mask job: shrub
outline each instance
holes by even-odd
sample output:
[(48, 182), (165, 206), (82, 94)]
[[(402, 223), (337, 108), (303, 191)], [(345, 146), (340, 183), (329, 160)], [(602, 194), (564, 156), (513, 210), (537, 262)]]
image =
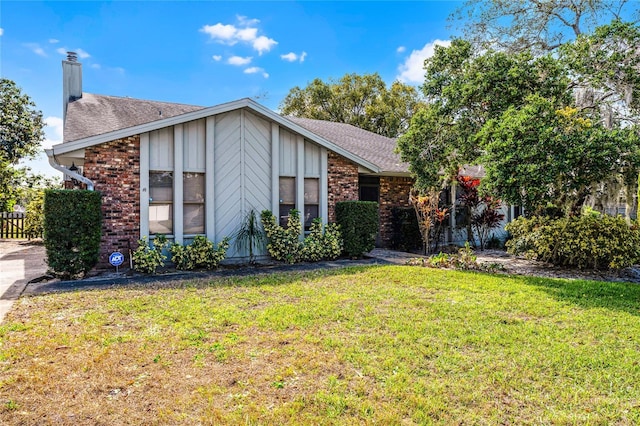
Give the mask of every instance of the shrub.
[(397, 249), (406, 250), (412, 250), (421, 248), (423, 244), (415, 210), (413, 207), (393, 207), (391, 212), (392, 214), (392, 227), (393, 231), (392, 238), (392, 247)]
[(247, 213), (238, 230), (233, 236), (235, 240), (235, 247), (238, 252), (248, 251), (249, 255), (249, 263), (252, 264), (255, 262), (255, 253), (260, 252), (266, 241), (266, 236), (265, 232), (261, 227), (254, 210), (252, 209)]
[(166, 260), (166, 256), (162, 253), (167, 244), (167, 239), (163, 234), (153, 239), (153, 245), (150, 245), (145, 236), (140, 240), (138, 240), (138, 246), (132, 256), (134, 264), (134, 270), (144, 273), (153, 274), (156, 272), (157, 268), (164, 266), (164, 260)]
[(378, 215), (378, 203), (365, 201), (344, 201), (336, 203), (336, 214), (337, 222), (340, 227), (344, 243), (344, 251), (347, 256), (354, 258), (358, 258), (370, 251), (375, 247), (376, 236), (378, 231), (379, 220)]
[(513, 254), (524, 254), (530, 257), (560, 266), (599, 269), (628, 267), (640, 262), (640, 231), (637, 224), (628, 225), (622, 216), (594, 215), (589, 214), (585, 216), (556, 219), (537, 217), (529, 219), (521, 217), (506, 226), (512, 237), (506, 244), (507, 250)]
[(277, 222), (276, 217), (268, 210), (261, 211), (261, 223), (269, 241), (267, 245), (267, 249), (271, 257), (277, 260), (286, 262), (292, 264), (300, 261), (302, 257), (302, 244), (300, 238), (302, 227), (298, 210), (292, 209), (289, 213), (287, 228), (281, 227)]
[(43, 212), (44, 200), (44, 191), (39, 191), (29, 203), (26, 207), (26, 211), (24, 224), (25, 228), (25, 232), (29, 238), (33, 238), (42, 237), (44, 230), (44, 216)]
[(44, 198), (44, 240), (47, 256), (47, 262), (54, 274), (66, 278), (70, 278), (83, 275), (88, 271), (98, 262), (101, 234), (102, 219), (101, 206), (101, 196), (99, 192), (83, 190), (46, 190)]
[(343, 246), (341, 235), (338, 224), (329, 224), (323, 229), (322, 219), (316, 217), (312, 223), (309, 235), (304, 239), (302, 251), (302, 260), (311, 262), (315, 262), (326, 259), (333, 260), (340, 256)]
[(172, 255), (172, 259), (177, 269), (183, 270), (206, 269), (214, 269), (218, 267), (220, 262), (225, 258), (227, 250), (229, 246), (229, 238), (225, 237), (217, 246), (211, 241), (204, 236), (200, 235), (195, 237), (192, 243), (185, 246), (175, 243), (169, 248)]

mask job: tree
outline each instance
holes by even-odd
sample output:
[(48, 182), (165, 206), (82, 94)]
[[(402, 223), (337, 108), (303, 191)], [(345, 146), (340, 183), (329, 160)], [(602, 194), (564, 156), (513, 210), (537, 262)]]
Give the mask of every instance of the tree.
[(35, 109), (35, 104), (27, 95), (22, 93), (13, 81), (1, 77), (0, 82), (0, 195), (0, 211), (8, 211), (12, 209), (18, 195), (15, 186), (12, 184), (16, 178), (16, 171), (14, 167), (20, 159), (31, 157), (37, 153), (44, 135), (43, 129), (44, 125), (41, 112)]
[(621, 18), (622, 13), (632, 9), (634, 3), (626, 0), (525, 0), (467, 0), (449, 19), (461, 21), (465, 38), (480, 48), (492, 47), (503, 50), (518, 51), (548, 52), (556, 49), (579, 35), (593, 31), (598, 24)]
[(280, 105), (282, 114), (349, 124), (388, 137), (396, 137), (407, 129), (410, 119), (420, 102), (417, 90), (413, 87), (396, 81), (388, 88), (378, 73), (359, 75), (355, 74), (346, 74), (338, 80), (330, 79), (327, 83), (318, 78), (314, 80), (304, 88), (297, 86), (291, 89)]

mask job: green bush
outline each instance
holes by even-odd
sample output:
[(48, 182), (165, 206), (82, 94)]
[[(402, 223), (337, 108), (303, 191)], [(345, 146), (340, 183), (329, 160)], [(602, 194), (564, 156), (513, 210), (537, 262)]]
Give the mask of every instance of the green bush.
[(88, 271), (98, 262), (101, 236), (102, 217), (101, 208), (101, 196), (99, 192), (83, 190), (46, 190), (44, 198), (44, 243), (47, 255), (47, 263), (54, 274), (66, 278), (70, 278), (84, 275)]
[(303, 246), (300, 238), (302, 227), (298, 210), (292, 209), (289, 213), (287, 228), (283, 228), (278, 224), (275, 216), (268, 210), (261, 211), (261, 223), (268, 239), (267, 250), (274, 259), (292, 264), (298, 262), (302, 259), (302, 250)]
[(340, 227), (344, 242), (344, 251), (346, 255), (352, 258), (358, 258), (370, 251), (374, 248), (379, 224), (378, 207), (378, 203), (365, 201), (345, 201), (336, 203), (336, 214), (337, 222)]
[(338, 258), (342, 252), (343, 246), (342, 237), (337, 224), (329, 224), (324, 228), (320, 218), (315, 218), (312, 223), (309, 235), (304, 239), (302, 251), (302, 260), (310, 262), (315, 262), (326, 259), (331, 260)]
[(506, 229), (513, 236), (506, 244), (507, 250), (513, 254), (522, 254), (560, 266), (595, 269), (624, 268), (640, 262), (640, 231), (637, 224), (628, 225), (622, 216), (595, 215), (589, 214), (584, 216), (556, 219), (551, 219), (547, 217), (519, 218), (507, 225)]
[(229, 238), (225, 237), (217, 246), (211, 241), (204, 236), (200, 235), (195, 237), (192, 243), (185, 246), (175, 243), (169, 248), (172, 255), (172, 259), (177, 269), (183, 270), (206, 269), (214, 269), (218, 267), (220, 262), (225, 258), (227, 250), (229, 247)]
[(44, 191), (39, 191), (29, 203), (26, 207), (24, 226), (25, 228), (25, 232), (28, 236), (28, 238), (33, 238), (42, 237), (44, 230), (44, 216), (43, 212), (44, 200)]
[(138, 240), (138, 246), (132, 256), (135, 271), (150, 274), (154, 274), (159, 267), (163, 267), (166, 256), (162, 253), (168, 241), (164, 235), (160, 235), (153, 240), (153, 245), (150, 245), (145, 236), (140, 240)]
[(276, 218), (269, 210), (262, 211), (261, 216), (262, 224), (268, 239), (267, 249), (271, 257), (277, 260), (293, 264), (302, 261), (314, 262), (327, 259), (333, 260), (341, 254), (343, 242), (338, 224), (329, 224), (324, 228), (320, 218), (313, 219), (309, 234), (304, 240), (300, 241), (302, 227), (298, 210), (292, 209), (289, 215), (287, 228), (283, 228), (277, 223)]

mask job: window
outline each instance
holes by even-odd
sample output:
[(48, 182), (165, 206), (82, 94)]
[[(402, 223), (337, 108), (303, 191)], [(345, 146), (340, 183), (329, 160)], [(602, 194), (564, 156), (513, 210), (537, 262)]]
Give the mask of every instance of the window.
[(188, 173), (183, 173), (183, 212), (184, 234), (203, 234), (205, 229), (205, 175), (202, 173)]
[(173, 234), (173, 172), (159, 172), (151, 171), (149, 181), (150, 194), (149, 207), (149, 230), (150, 234)]
[(279, 182), (279, 194), (280, 198), (279, 203), (279, 224), (286, 228), (290, 210), (295, 208), (296, 200), (296, 186), (294, 177), (280, 177)]
[(315, 178), (304, 178), (304, 228), (306, 232), (310, 229), (312, 221), (319, 216), (319, 179)]

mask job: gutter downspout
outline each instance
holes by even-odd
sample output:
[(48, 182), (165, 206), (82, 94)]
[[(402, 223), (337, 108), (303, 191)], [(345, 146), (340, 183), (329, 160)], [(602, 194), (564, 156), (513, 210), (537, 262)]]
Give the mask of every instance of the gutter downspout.
[(79, 181), (86, 184), (88, 190), (93, 191), (94, 189), (94, 184), (91, 180), (80, 174), (72, 171), (62, 166), (56, 162), (54, 154), (53, 149), (45, 149), (45, 152), (48, 158), (49, 164), (55, 169), (70, 177)]

